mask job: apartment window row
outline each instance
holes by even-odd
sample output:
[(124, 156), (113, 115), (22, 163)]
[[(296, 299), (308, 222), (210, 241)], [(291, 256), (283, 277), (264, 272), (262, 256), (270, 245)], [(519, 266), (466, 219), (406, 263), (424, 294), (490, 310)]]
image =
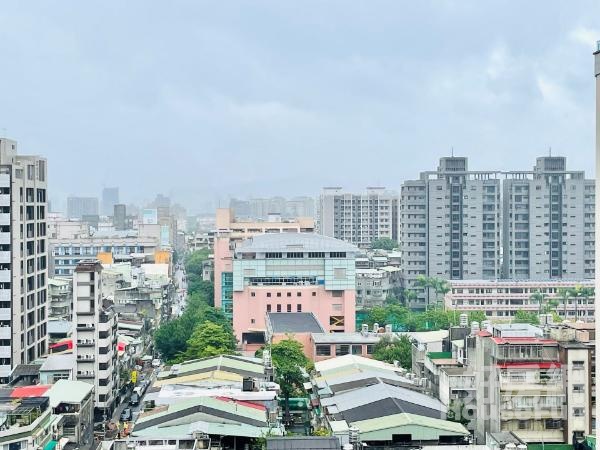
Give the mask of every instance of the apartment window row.
[[(285, 312), (291, 313), (293, 308), (293, 304), (286, 304), (285, 306), (286, 311)], [(276, 304), (276, 312), (280, 313), (283, 312), (282, 307), (283, 309), (283, 304)], [(302, 304), (296, 304), (296, 312), (302, 312)], [(267, 312), (273, 312), (272, 309), (272, 305), (268, 303), (266, 308)]]

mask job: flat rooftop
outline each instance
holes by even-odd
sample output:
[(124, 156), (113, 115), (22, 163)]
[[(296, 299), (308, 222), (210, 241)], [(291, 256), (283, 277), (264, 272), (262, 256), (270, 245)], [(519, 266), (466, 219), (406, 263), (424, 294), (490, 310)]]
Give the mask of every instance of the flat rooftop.
[(267, 313), (267, 320), (270, 330), (274, 333), (324, 333), (324, 329), (316, 318), (313, 313)]

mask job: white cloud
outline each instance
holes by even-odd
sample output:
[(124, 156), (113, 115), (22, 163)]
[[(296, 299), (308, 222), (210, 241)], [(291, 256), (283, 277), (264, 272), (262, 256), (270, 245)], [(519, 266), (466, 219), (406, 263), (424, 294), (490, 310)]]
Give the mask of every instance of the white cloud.
[(593, 49), (597, 48), (596, 47), (596, 42), (600, 41), (600, 31), (596, 29), (591, 29), (583, 26), (579, 26), (573, 30), (569, 33), (569, 38), (573, 41), (577, 43)]

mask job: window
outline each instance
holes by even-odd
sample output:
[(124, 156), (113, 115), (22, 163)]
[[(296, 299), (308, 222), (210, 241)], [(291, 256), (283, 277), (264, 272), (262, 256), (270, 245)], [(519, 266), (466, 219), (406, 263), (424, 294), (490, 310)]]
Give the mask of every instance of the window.
[(373, 354), (374, 350), (374, 344), (368, 344), (366, 349), (366, 353), (369, 355)]
[(573, 360), (572, 365), (573, 370), (583, 370), (584, 368), (584, 361), (574, 361)]
[(267, 304), (266, 308), (267, 312), (271, 312), (271, 305), (269, 304)]
[(292, 306), (291, 304), (287, 304), (286, 309), (288, 313), (291, 312), (292, 312)]
[(287, 292), (287, 297), (291, 297), (292, 295), (292, 293), (291, 292)]
[(362, 355), (362, 345), (352, 345), (352, 355)]
[(331, 356), (331, 346), (329, 345), (316, 345), (316, 356)]
[(251, 324), (255, 324), (255, 319), (251, 319)]
[(302, 306), (301, 304), (297, 304), (297, 312), (302, 312)]
[(277, 292), (276, 295), (277, 297), (281, 297), (281, 295), (282, 297), (281, 292)]
[(308, 254), (308, 258), (323, 258), (325, 257), (325, 253), (323, 252), (309, 252)]
[(338, 344), (334, 347), (336, 348), (335, 353), (336, 351), (336, 356), (341, 356), (346, 355), (350, 353), (350, 345), (344, 344)]
[(342, 297), (344, 291), (340, 290), (332, 290), (331, 293), (332, 297)]
[(267, 292), (266, 297), (271, 297), (271, 293), (269, 292)]
[(518, 429), (521, 430), (527, 430), (529, 427), (529, 421), (527, 420), (519, 420), (518, 423)]
[(574, 384), (573, 387), (573, 392), (578, 393), (583, 393), (584, 391), (584, 385), (582, 384)]
[(268, 252), (265, 254), (265, 258), (268, 259), (281, 259), (282, 257), (282, 253), (280, 252)]
[(298, 292), (296, 293), (297, 297), (301, 297), (302, 295), (302, 293), (300, 292)]
[(346, 258), (346, 252), (330, 252), (330, 258)]
[(288, 257), (286, 258), (292, 258), (296, 259), (301, 258), (299, 259), (303, 258), (304, 254), (301, 252), (288, 252), (286, 256)]
[(277, 307), (277, 312), (281, 312), (282, 310), (281, 304), (278, 304)]
[(312, 294), (313, 298), (314, 297), (316, 296), (316, 292), (313, 291)]
[(255, 297), (256, 295), (256, 293), (255, 292), (251, 292), (251, 297)]
[(578, 417), (584, 416), (585, 415), (584, 410), (584, 408), (580, 407), (576, 407), (574, 408), (573, 409), (573, 416)]
[(545, 428), (548, 429), (561, 429), (562, 427), (562, 420), (558, 419), (546, 419), (545, 422)]

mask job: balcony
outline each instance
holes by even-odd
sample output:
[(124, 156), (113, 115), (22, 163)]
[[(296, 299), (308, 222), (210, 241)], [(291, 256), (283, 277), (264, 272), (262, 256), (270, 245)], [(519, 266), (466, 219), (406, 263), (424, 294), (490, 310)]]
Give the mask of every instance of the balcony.
[(11, 309), (9, 308), (0, 308), (0, 320), (11, 320)]
[(93, 354), (77, 354), (76, 359), (81, 362), (93, 362), (95, 359), (95, 355)]
[(92, 370), (88, 370), (90, 371), (77, 371), (77, 378), (79, 379), (83, 379), (94, 378), (95, 376), (95, 372)]
[(9, 326), (3, 326), (5, 327), (0, 327), (0, 339), (11, 339), (12, 337), (11, 327)]
[(80, 347), (94, 347), (95, 343), (94, 339), (78, 339), (77, 342), (77, 346)]
[(0, 213), (0, 225), (10, 225), (10, 217), (11, 217), (10, 213)]
[(11, 277), (12, 273), (11, 270), (0, 270), (0, 282), (7, 283), (7, 282), (11, 282)]
[(0, 251), (0, 263), (11, 263), (11, 252), (9, 251)]
[(11, 356), (11, 347), (9, 346), (0, 346), (0, 358), (10, 358)]
[(0, 206), (10, 206), (10, 195), (8, 194), (0, 194)]

